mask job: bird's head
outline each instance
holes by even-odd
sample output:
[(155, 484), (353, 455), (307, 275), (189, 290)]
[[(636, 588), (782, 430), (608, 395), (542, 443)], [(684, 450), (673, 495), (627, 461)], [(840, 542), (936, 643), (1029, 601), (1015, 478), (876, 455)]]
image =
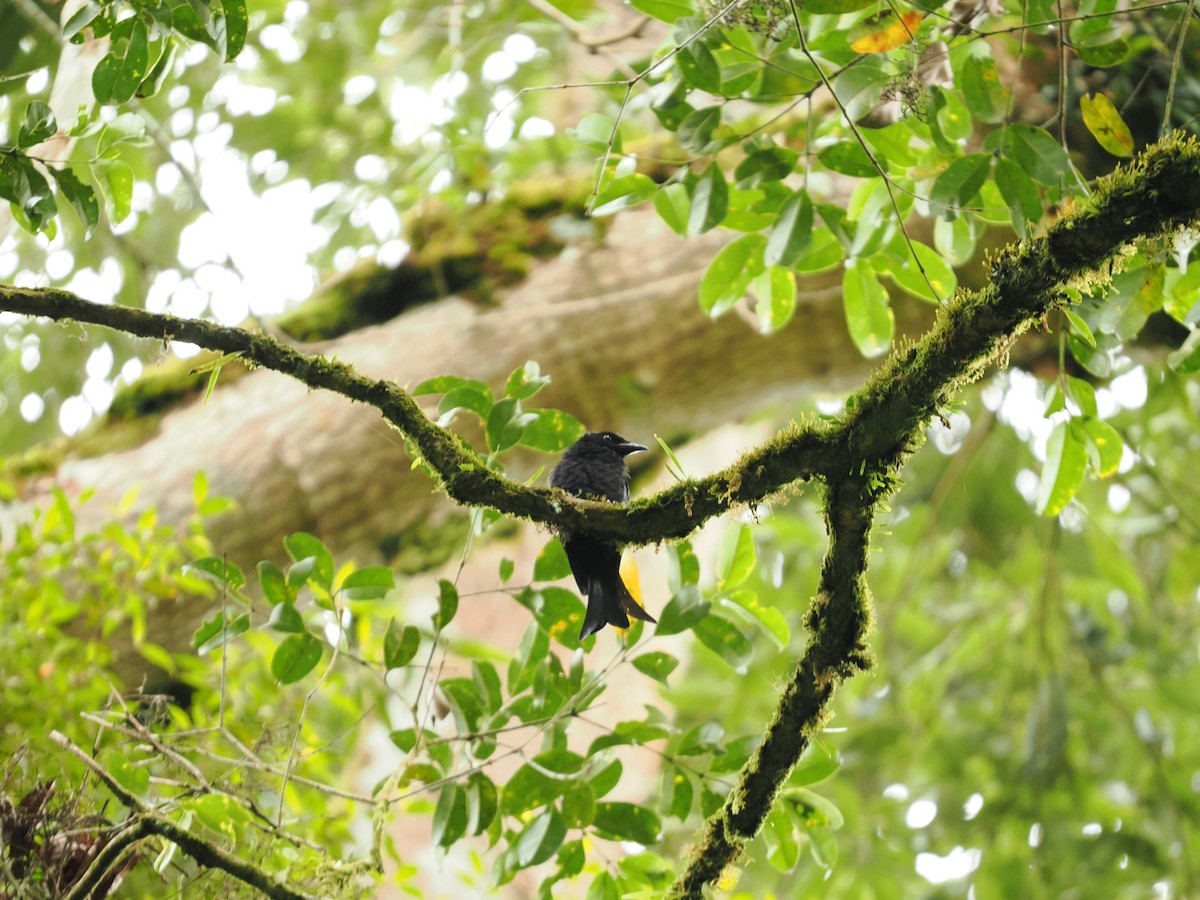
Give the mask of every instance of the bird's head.
[(589, 451), (606, 451), (614, 453), (623, 458), (629, 455), (647, 450), (646, 446), (630, 441), (611, 431), (589, 432), (579, 439), (575, 446), (581, 449), (585, 448)]

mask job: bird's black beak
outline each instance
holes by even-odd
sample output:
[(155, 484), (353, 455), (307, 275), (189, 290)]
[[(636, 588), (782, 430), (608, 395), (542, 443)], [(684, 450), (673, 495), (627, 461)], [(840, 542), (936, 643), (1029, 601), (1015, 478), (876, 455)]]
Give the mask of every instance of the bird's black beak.
[(616, 446), (616, 449), (620, 452), (623, 457), (636, 453), (646, 451), (648, 448), (644, 445), (631, 442), (625, 442)]

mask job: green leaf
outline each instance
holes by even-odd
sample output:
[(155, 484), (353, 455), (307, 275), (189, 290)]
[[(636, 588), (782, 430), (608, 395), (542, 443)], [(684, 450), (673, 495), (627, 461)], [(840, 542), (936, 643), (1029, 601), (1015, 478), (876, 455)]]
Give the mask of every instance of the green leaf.
[(534, 415), (522, 412), (519, 401), (511, 398), (505, 398), (496, 402), (488, 413), (486, 424), (488, 447), (494, 454), (510, 448), (520, 442), (525, 427), (535, 419)]
[(681, 72), (688, 83), (697, 88), (712, 94), (719, 94), (721, 86), (721, 74), (719, 65), (709, 48), (702, 41), (695, 41), (682, 48), (675, 58)]
[(795, 276), (791, 270), (777, 266), (769, 266), (765, 271), (753, 279), (749, 287), (756, 300), (756, 307), (761, 331), (765, 334), (773, 333), (786, 325), (795, 313), (797, 293)]
[(816, 742), (809, 745), (789, 777), (788, 783), (798, 786), (804, 786), (818, 783), (832, 776), (840, 766), (840, 760), (821, 743)]
[(707, 232), (723, 221), (728, 211), (729, 191), (719, 165), (714, 163), (700, 175), (692, 192), (691, 204), (688, 221), (688, 235), (693, 236)]
[(878, 170), (862, 145), (854, 141), (844, 141), (829, 146), (818, 153), (819, 160), (830, 170), (854, 177), (866, 178), (878, 175)]
[(691, 203), (686, 187), (677, 182), (662, 186), (654, 198), (655, 210), (672, 231), (681, 236), (686, 236), (688, 219)]
[(765, 605), (760, 601), (756, 592), (748, 590), (741, 590), (731, 593), (723, 605), (747, 621), (760, 626), (780, 651), (785, 648), (790, 639), (790, 629), (784, 616), (776, 606)]
[(1012, 210), (1012, 217), (1015, 230), (1023, 237), (1027, 232), (1026, 222), (1038, 223), (1041, 219), (1043, 211), (1041, 197), (1036, 184), (1022, 168), (1010, 160), (1001, 157), (996, 159), (994, 177), (995, 183), (1005, 202)]
[(104, 10), (98, 0), (89, 0), (77, 9), (63, 26), (62, 36), (65, 41), (72, 41), (85, 28), (101, 15)]
[[(567, 129), (567, 134), (586, 147), (596, 152), (603, 153), (607, 150), (610, 139), (614, 139), (615, 120), (609, 115), (598, 113), (590, 113), (582, 117), (578, 126), (572, 129)], [(620, 152), (620, 136), (618, 131), (615, 136), (613, 151)]]
[(694, 786), (686, 771), (676, 766), (671, 766), (664, 769), (664, 778), (666, 782), (663, 799), (665, 808), (668, 814), (682, 821), (686, 820), (690, 814), (694, 801)]
[(288, 583), (293, 587), (299, 587), (307, 581), (311, 582), (328, 592), (331, 588), (334, 571), (333, 555), (318, 537), (305, 532), (296, 532), (285, 538), (283, 544), (291, 559), (298, 564), (312, 562), (307, 565), (294, 565), (289, 572)]
[(874, 269), (866, 259), (856, 258), (847, 263), (843, 278), (843, 295), (846, 318), (850, 334), (861, 353), (867, 357), (879, 356), (890, 346), (894, 331), (894, 318), (887, 292), (879, 281)]
[(210, 793), (184, 800), (183, 807), (194, 812), (197, 818), (203, 825), (226, 838), (236, 840), (238, 836), (238, 826), (249, 823), (249, 812), (232, 797), (226, 794), (216, 794)]
[(988, 135), (984, 142), (985, 149), (992, 150), (998, 149), (1003, 157), (1008, 158), (1036, 180), (1047, 185), (1055, 185), (1070, 172), (1070, 160), (1062, 147), (1046, 130), (1032, 126), (1020, 124), (1006, 126)]
[(322, 642), (308, 633), (300, 635), (292, 635), (279, 644), (271, 659), (271, 672), (276, 681), (283, 685), (295, 683), (309, 674), (321, 660), (323, 649)]
[(775, 224), (772, 228), (764, 252), (764, 265), (791, 267), (802, 257), (809, 244), (812, 235), (813, 217), (813, 207), (807, 191), (799, 190), (794, 192), (781, 209)]
[(34, 100), (27, 105), (24, 121), (18, 129), (17, 147), (21, 149), (27, 149), (53, 136), (57, 131), (57, 124), (50, 106), (42, 101)]
[(1087, 465), (1087, 455), (1084, 445), (1075, 435), (1068, 422), (1063, 421), (1055, 426), (1047, 442), (1046, 459), (1043, 469), (1036, 508), (1039, 515), (1054, 516), (1061, 512), (1072, 498), (1080, 485)]
[(415, 657), (420, 643), (420, 634), (418, 629), (411, 625), (406, 625), (400, 630), (394, 617), (389, 622), (384, 638), (384, 667), (388, 670), (404, 667)]
[(562, 816), (567, 826), (571, 828), (586, 828), (590, 826), (595, 814), (596, 799), (595, 794), (591, 787), (586, 783), (574, 782), (563, 795), (561, 803)]
[(735, 169), (734, 177), (738, 187), (744, 189), (753, 188), (765, 183), (778, 182), (790, 175), (799, 156), (798, 152), (785, 147), (769, 146), (757, 150), (747, 155)]
[(145, 122), (141, 115), (134, 113), (123, 113), (105, 125), (99, 136), (98, 145), (99, 154), (113, 159), (117, 153), (112, 149), (123, 142), (136, 146), (140, 146), (148, 143), (145, 134)]
[(286, 578), (279, 566), (270, 561), (259, 561), (257, 568), (260, 587), (265, 598), (274, 606), (294, 599), (293, 595), (288, 589)]
[(277, 604), (273, 607), (267, 625), (271, 629), (283, 633), (304, 634), (308, 631), (302, 618), (291, 601), (285, 601)]
[(1109, 98), (1103, 94), (1098, 94), (1094, 97), (1084, 94), (1080, 99), (1083, 120), (1085, 125), (1103, 149), (1114, 156), (1123, 157), (1132, 157), (1134, 150), (1134, 140), (1130, 130)]
[(482, 772), (472, 772), (466, 783), (467, 801), (467, 831), (474, 836), (484, 832), (495, 818), (499, 808), (499, 797), (495, 784)]
[(57, 214), (57, 203), (50, 185), (30, 158), (15, 154), (0, 154), (0, 195), (14, 202), (24, 215), (30, 229), (35, 232), (54, 229), (54, 218)]
[(1076, 313), (1069, 309), (1064, 309), (1063, 311), (1076, 334), (1086, 343), (1092, 348), (1096, 348), (1096, 340), (1090, 328), (1084, 320)]
[(518, 863), (522, 868), (537, 865), (551, 858), (561, 845), (566, 835), (566, 827), (558, 813), (552, 810), (543, 813), (529, 823), (516, 839), (515, 848)]
[(967, 107), (976, 120), (988, 123), (998, 123), (1002, 121), (1008, 108), (1008, 92), (1002, 84), (994, 60), (989, 56), (971, 55), (966, 57), (959, 74), (958, 85), (962, 92)]
[(691, 15), (696, 11), (693, 5), (685, 0), (630, 0), (630, 5), (639, 11), (668, 24), (674, 24), (678, 19)]
[(537, 666), (546, 656), (549, 650), (549, 636), (537, 623), (532, 623), (526, 630), (516, 653), (509, 664), (507, 672), (507, 686), (510, 694), (517, 694), (529, 687), (532, 682)]
[(792, 818), (785, 810), (777, 808), (770, 812), (762, 832), (763, 839), (766, 845), (768, 862), (778, 870), (785, 873), (793, 871), (799, 859), (800, 844), (796, 837), (796, 831)]
[(593, 216), (605, 216), (640, 204), (656, 195), (659, 189), (658, 184), (647, 175), (635, 173), (605, 180), (592, 211)]
[(518, 769), (502, 789), (501, 808), (506, 815), (519, 816), (536, 809), (548, 806), (561, 796), (572, 785), (572, 780), (553, 776), (576, 774), (582, 765), (583, 758), (567, 751), (549, 751), (538, 756)]
[(958, 159), (937, 176), (931, 191), (930, 202), (939, 206), (938, 213), (951, 218), (976, 195), (988, 177), (993, 162), (990, 154), (973, 154)]
[(108, 201), (110, 218), (113, 223), (121, 222), (130, 215), (134, 180), (133, 169), (123, 161), (111, 159), (99, 159), (92, 163), (93, 171)]
[(198, 655), (205, 655), (228, 642), (230, 638), (248, 631), (250, 626), (250, 618), (248, 613), (228, 615), (222, 610), (203, 623), (193, 635), (191, 643)]
[(1066, 393), (1078, 408), (1082, 415), (1094, 417), (1098, 415), (1098, 406), (1095, 395), (1095, 390), (1090, 383), (1078, 378), (1067, 376)]
[(441, 785), (432, 821), (432, 833), (431, 838), (434, 845), (445, 848), (453, 845), (466, 833), (468, 821), (466, 792), (458, 783), (451, 782)]
[(149, 70), (149, 54), (147, 28), (140, 17), (134, 16), (123, 20), (114, 27), (110, 35), (110, 52), (97, 64), (92, 76), (93, 94), (101, 104), (122, 104), (132, 99)]
[(480, 723), (485, 711), (485, 703), (474, 680), (466, 678), (456, 678), (454, 679), (442, 679), (438, 684), (438, 688), (455, 715), (460, 732), (474, 733), (480, 730)]
[(532, 409), (526, 411), (526, 415), (535, 417), (524, 428), (520, 440), (521, 444), (546, 452), (558, 452), (567, 448), (580, 438), (586, 430), (583, 424), (569, 414), (556, 409)]
[(634, 658), (632, 662), (635, 668), (640, 672), (666, 685), (668, 676), (673, 672), (678, 665), (678, 659), (670, 654), (662, 652), (649, 652)]
[(689, 584), (680, 589), (671, 599), (661, 613), (655, 631), (657, 636), (667, 636), (680, 633), (693, 627), (708, 615), (710, 603), (703, 599), (696, 585)]
[(241, 568), (228, 560), (213, 556), (209, 556), (195, 560), (183, 566), (183, 572), (188, 575), (199, 577), (221, 587), (225, 587), (237, 593), (245, 584), (245, 578)]
[(699, 291), (699, 302), (702, 310), (714, 318), (724, 313), (745, 295), (751, 280), (763, 270), (762, 256), (766, 245), (766, 239), (762, 234), (744, 234), (724, 246), (710, 262), (702, 278)]
[(432, 618), (435, 631), (441, 631), (452, 621), (457, 611), (459, 599), (457, 589), (454, 584), (446, 579), (439, 579), (438, 611)]
[(550, 376), (541, 374), (539, 364), (535, 361), (531, 360), (512, 372), (506, 382), (504, 395), (519, 400), (527, 400), (536, 394), (552, 381)]
[(828, 226), (814, 228), (809, 246), (798, 261), (792, 267), (797, 274), (813, 274), (831, 269), (842, 263), (846, 255), (843, 246)]
[(721, 107), (713, 106), (697, 110), (685, 117), (678, 127), (677, 136), (682, 148), (697, 155), (702, 155), (710, 151), (714, 144), (713, 133), (721, 122)]
[(713, 753), (718, 754), (722, 751), (721, 742), (724, 736), (724, 728), (718, 722), (705, 722), (695, 726), (684, 733), (674, 751), (674, 755), (679, 757), (694, 756)]
[(909, 293), (922, 299), (936, 303), (948, 300), (957, 286), (957, 278), (954, 271), (941, 255), (928, 245), (914, 241), (910, 245), (915, 254), (915, 259), (919, 260), (924, 271), (916, 265), (913, 253), (908, 243), (902, 244), (899, 252), (903, 255), (898, 259), (891, 257), (889, 272), (896, 284)]
[(420, 396), (430, 394), (444, 394), (459, 388), (468, 388), (477, 393), (486, 395), (489, 399), (488, 406), (490, 407), (492, 400), (491, 390), (486, 384), (478, 380), (449, 375), (443, 375), (431, 378), (421, 382), (410, 392), (412, 396)]
[(610, 802), (597, 804), (594, 825), (595, 829), (603, 836), (613, 840), (628, 840), (647, 846), (657, 844), (661, 834), (661, 822), (658, 816), (650, 809), (632, 803)]
[(58, 188), (74, 210), (85, 227), (85, 239), (90, 238), (99, 220), (99, 202), (92, 187), (78, 178), (70, 167), (65, 167), (55, 170), (54, 175)]
[(1108, 478), (1118, 471), (1124, 453), (1124, 443), (1119, 433), (1108, 423), (1091, 415), (1079, 421), (1079, 427), (1085, 437), (1093, 470), (1098, 478)]
[(699, 640), (716, 653), (736, 671), (743, 671), (755, 655), (753, 645), (737, 627), (727, 620), (719, 616), (709, 615), (696, 623), (693, 630)]
[(442, 397), (437, 406), (438, 424), (444, 427), (451, 422), (459, 410), (474, 412), (486, 423), (493, 407), (493, 399), (491, 391), (485, 387), (482, 392), (473, 385), (463, 385), (449, 390)]
[(239, 55), (244, 47), (248, 31), (248, 14), (245, 0), (221, 0), (224, 13), (226, 44), (225, 61), (231, 61)]
[(150, 784), (150, 770), (143, 766), (135, 766), (124, 753), (114, 749), (109, 749), (103, 756), (104, 766), (118, 784), (134, 795), (143, 795), (148, 791)]
[(622, 893), (615, 879), (606, 871), (602, 871), (595, 876), (588, 889), (585, 900), (621, 900)]
[(1075, 20), (1070, 26), (1069, 33), (1071, 45), (1081, 60), (1089, 66), (1106, 67), (1118, 65), (1130, 56), (1131, 50), (1130, 42), (1125, 38), (1119, 26), (1114, 25), (1110, 17), (1102, 16), (1096, 18)]
[(533, 578), (534, 582), (545, 581), (555, 581), (568, 577), (571, 573), (570, 565), (561, 543), (558, 538), (552, 538), (544, 546), (535, 560)]
[(726, 529), (719, 546), (717, 560), (718, 589), (729, 589), (743, 582), (753, 572), (756, 562), (756, 553), (752, 531), (747, 524), (739, 524)]
[(344, 600), (351, 601), (377, 600), (385, 596), (387, 592), (395, 587), (394, 574), (388, 566), (368, 566), (356, 570), (348, 574), (341, 584), (338, 592)]

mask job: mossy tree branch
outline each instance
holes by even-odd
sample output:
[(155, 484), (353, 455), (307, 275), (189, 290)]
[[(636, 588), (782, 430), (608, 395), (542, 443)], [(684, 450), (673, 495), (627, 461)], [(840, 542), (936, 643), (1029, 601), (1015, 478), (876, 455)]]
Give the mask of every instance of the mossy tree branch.
[(707, 520), (737, 506), (757, 504), (795, 482), (889, 467), (902, 458), (929, 419), (964, 385), (978, 378), (1000, 350), (1050, 311), (1068, 302), (1066, 289), (1105, 285), (1119, 269), (1120, 253), (1134, 241), (1163, 237), (1200, 218), (1200, 152), (1194, 140), (1175, 135), (1148, 149), (1136, 162), (1103, 180), (1087, 206), (1063, 217), (1041, 237), (1011, 246), (992, 260), (988, 288), (958, 295), (942, 309), (932, 330), (919, 342), (895, 352), (834, 422), (790, 427), (720, 472), (675, 486), (623, 508), (571, 498), (559, 492), (516, 484), (487, 468), (482, 458), (450, 432), (429, 421), (411, 395), (391, 381), (367, 379), (344, 363), (302, 353), (263, 334), (125, 307), (94, 304), (63, 290), (0, 286), (0, 310), (106, 326), (129, 334), (159, 340), (180, 339), (221, 353), (239, 353), (246, 363), (285, 373), (313, 388), (329, 390), (376, 408), (409, 439), (411, 446), (438, 475), (447, 494), (461, 505), (494, 507), (505, 514), (639, 545), (684, 536)]
[(331, 390), (379, 409), (407, 438), (456, 502), (631, 543), (649, 543), (682, 536), (731, 507), (759, 503), (794, 482), (818, 479), (826, 484), (826, 515), (830, 538), (818, 592), (807, 617), (811, 640), (784, 692), (762, 744), (745, 766), (724, 807), (711, 817), (671, 895), (697, 898), (760, 829), (783, 782), (821, 724), (838, 682), (869, 665), (865, 642), (871, 618), (865, 580), (871, 522), (876, 505), (894, 491), (900, 466), (920, 441), (923, 427), (963, 386), (976, 379), (1024, 330), (1070, 300), (1070, 292), (1105, 287), (1119, 271), (1133, 242), (1165, 240), (1182, 227), (1200, 225), (1200, 145), (1178, 133), (1147, 149), (1134, 163), (1103, 179), (1085, 205), (1064, 215), (1040, 237), (1015, 244), (991, 259), (989, 284), (984, 290), (958, 294), (940, 310), (935, 326), (919, 342), (899, 349), (849, 401), (842, 416), (834, 422), (789, 427), (714, 476), (683, 483), (625, 507), (579, 501), (560, 493), (518, 485), (489, 470), (476, 453), (425, 416), (411, 396), (392, 382), (365, 379), (345, 364), (303, 354), (259, 334), (125, 308), (92, 304), (61, 290), (0, 287), (0, 310), (103, 325), (152, 339), (180, 339), (226, 353), (239, 352), (248, 363), (287, 373), (313, 388)]

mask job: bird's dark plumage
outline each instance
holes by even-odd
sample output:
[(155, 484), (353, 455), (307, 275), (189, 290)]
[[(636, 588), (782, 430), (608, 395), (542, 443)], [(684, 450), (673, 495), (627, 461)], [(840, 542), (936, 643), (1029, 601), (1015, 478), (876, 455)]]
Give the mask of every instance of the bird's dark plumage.
[[(610, 624), (623, 628), (629, 627), (629, 616), (650, 622), (656, 622), (631, 596), (619, 573), (621, 553), (617, 546), (583, 533), (561, 532), (560, 537), (579, 590), (587, 597), (587, 611), (580, 635), (581, 640)], [(576, 496), (626, 503), (630, 498), (629, 482), (630, 477), (624, 458), (630, 454), (646, 450), (645, 446), (631, 442), (611, 432), (589, 432), (568, 449), (550, 475), (550, 484)]]

